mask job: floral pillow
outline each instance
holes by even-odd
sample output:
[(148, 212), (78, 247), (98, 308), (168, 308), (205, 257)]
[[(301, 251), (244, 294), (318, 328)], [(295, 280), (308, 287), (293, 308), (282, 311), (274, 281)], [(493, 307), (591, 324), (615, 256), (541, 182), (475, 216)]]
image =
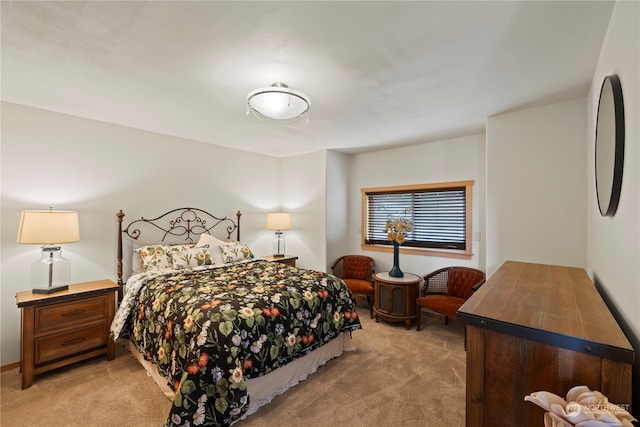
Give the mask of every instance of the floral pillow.
[(196, 245), (198, 247), (208, 247), (212, 255), (213, 264), (218, 265), (222, 264), (225, 262), (222, 257), (221, 250), (217, 248), (219, 247), (231, 245), (234, 243), (223, 241), (218, 239), (213, 236), (206, 234), (202, 234), (199, 239)]
[(184, 251), (195, 247), (197, 245), (193, 244), (176, 244), (169, 246), (170, 250), (170, 253), (169, 253), (171, 257)]
[(207, 247), (188, 247), (178, 251), (172, 251), (173, 269), (183, 269), (206, 265), (211, 265), (213, 262), (211, 253)]
[(170, 253), (171, 247), (167, 245), (150, 245), (148, 246), (144, 246), (135, 250), (135, 253), (138, 254), (142, 262), (142, 266), (145, 271), (161, 270), (162, 269), (172, 268), (172, 261)]
[(248, 246), (242, 245), (238, 243), (234, 243), (236, 244), (220, 246), (220, 249), (222, 253), (222, 258), (225, 263), (229, 263), (246, 259), (250, 259), (254, 258), (254, 255)]

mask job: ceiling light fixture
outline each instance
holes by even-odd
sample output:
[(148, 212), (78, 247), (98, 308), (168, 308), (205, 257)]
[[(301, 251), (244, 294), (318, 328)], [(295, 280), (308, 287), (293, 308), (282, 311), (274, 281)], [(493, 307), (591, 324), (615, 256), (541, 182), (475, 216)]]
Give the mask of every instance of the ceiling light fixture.
[(250, 92), (247, 96), (247, 104), (246, 115), (252, 112), (254, 116), (260, 120), (267, 120), (271, 122), (288, 125), (295, 123), (304, 118), (308, 124), (309, 121), (308, 114), (311, 103), (309, 97), (302, 93), (291, 89), (284, 83), (276, 82), (270, 87), (259, 88)]

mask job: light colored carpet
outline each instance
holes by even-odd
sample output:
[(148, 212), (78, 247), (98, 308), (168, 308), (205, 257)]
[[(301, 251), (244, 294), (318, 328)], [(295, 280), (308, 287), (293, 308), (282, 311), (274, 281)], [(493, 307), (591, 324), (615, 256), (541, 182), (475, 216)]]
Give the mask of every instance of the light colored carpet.
[[(329, 362), (304, 381), (234, 426), (241, 427), (331, 426), (336, 425), (393, 427), (432, 426), (463, 426), (465, 422), (465, 359), (463, 326), (453, 321), (445, 326), (442, 319), (424, 315), (422, 331), (417, 332), (414, 325), (408, 332), (402, 323), (377, 322), (370, 320), (368, 311), (359, 300), (358, 310), (364, 329), (353, 333), (353, 341), (357, 349)], [(32, 387), (24, 391), (20, 389), (21, 378), (17, 368), (1, 373), (0, 426), (93, 427), (161, 427), (166, 419), (171, 404), (145, 372), (125, 350), (117, 346), (117, 358), (110, 362), (100, 357), (36, 376)]]

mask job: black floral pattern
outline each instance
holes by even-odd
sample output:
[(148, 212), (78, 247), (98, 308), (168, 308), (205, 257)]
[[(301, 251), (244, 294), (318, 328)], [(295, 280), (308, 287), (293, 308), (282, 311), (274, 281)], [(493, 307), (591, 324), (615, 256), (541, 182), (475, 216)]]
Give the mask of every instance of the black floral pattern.
[(159, 367), (176, 393), (166, 426), (227, 426), (247, 412), (249, 402), (245, 380), (266, 374), (308, 353), (341, 334), (361, 328), (352, 296), (341, 280), (325, 273), (291, 267), (262, 260), (196, 271), (173, 271), (161, 277), (151, 277), (141, 289), (130, 312), (126, 333), (145, 356)]

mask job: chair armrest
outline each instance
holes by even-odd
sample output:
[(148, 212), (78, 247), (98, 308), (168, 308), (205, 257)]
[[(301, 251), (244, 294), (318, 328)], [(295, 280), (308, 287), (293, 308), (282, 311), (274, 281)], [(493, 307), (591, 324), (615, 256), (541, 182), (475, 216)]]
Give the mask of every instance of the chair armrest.
[[(344, 257), (339, 257), (331, 266), (331, 274), (337, 277), (342, 278), (343, 278), (344, 268), (343, 264), (344, 262)], [(336, 274), (336, 270), (338, 270), (338, 274)]]
[[(424, 282), (424, 286), (421, 291), (421, 296), (430, 295), (447, 295), (447, 290), (448, 274), (449, 268), (445, 267), (435, 271), (427, 275), (423, 276)], [(430, 291), (430, 285), (432, 288)], [(434, 287), (437, 290), (433, 290)]]
[(472, 287), (473, 292), (474, 292), (485, 283), (485, 280), (482, 280), (482, 281), (476, 284)]

